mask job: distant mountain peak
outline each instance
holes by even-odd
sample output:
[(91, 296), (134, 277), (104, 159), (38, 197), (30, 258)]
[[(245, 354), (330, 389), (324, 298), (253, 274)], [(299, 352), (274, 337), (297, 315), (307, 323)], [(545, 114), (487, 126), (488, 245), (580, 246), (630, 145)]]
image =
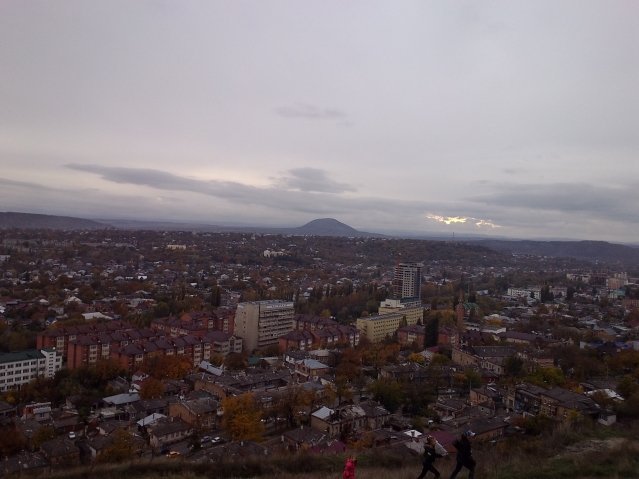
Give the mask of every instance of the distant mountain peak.
[(319, 219), (315, 219), (300, 227), (294, 228), (290, 228), (282, 230), (293, 234), (325, 236), (337, 236), (360, 237), (382, 237), (383, 235), (359, 231), (333, 218), (323, 218)]

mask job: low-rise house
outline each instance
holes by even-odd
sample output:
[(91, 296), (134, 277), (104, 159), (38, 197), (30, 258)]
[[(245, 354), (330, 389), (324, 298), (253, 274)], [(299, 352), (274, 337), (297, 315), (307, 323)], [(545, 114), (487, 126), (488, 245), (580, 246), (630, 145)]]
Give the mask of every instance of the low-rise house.
[(425, 332), (425, 327), (421, 325), (412, 325), (410, 326), (401, 327), (397, 329), (397, 337), (398, 343), (402, 346), (406, 346), (415, 343), (421, 346), (424, 344)]
[(311, 414), (311, 426), (318, 431), (324, 432), (330, 437), (334, 437), (339, 435), (360, 432), (366, 430), (367, 424), (366, 412), (360, 406), (343, 406), (334, 410), (326, 407), (323, 407)]
[(97, 435), (93, 437), (86, 440), (85, 443), (90, 451), (91, 459), (94, 459), (104, 452), (107, 448), (113, 445), (113, 436), (107, 435)]
[(181, 419), (193, 427), (201, 427), (207, 429), (216, 427), (220, 411), (220, 405), (217, 400), (209, 399), (195, 399), (195, 400), (175, 402), (169, 406), (169, 416)]
[(390, 412), (383, 407), (374, 403), (369, 402), (367, 403), (360, 403), (360, 406), (365, 412), (367, 420), (367, 430), (374, 430), (382, 428), (386, 422), (391, 416)]
[(508, 393), (507, 391), (496, 386), (481, 386), (483, 387), (471, 389), (470, 394), (470, 403), (472, 406), (476, 406), (481, 403), (488, 401), (490, 401), (495, 404), (500, 404), (504, 402), (504, 398), (506, 397)]
[(546, 389), (529, 383), (522, 383), (508, 388), (507, 400), (506, 402), (508, 408), (516, 412), (521, 413), (525, 416), (535, 416), (541, 412), (541, 403), (542, 405), (541, 394), (546, 391)]
[(312, 380), (317, 381), (322, 376), (326, 375), (330, 368), (326, 365), (314, 359), (305, 359), (295, 363), (295, 374), (299, 381), (307, 381)]
[(44, 457), (48, 460), (52, 467), (71, 467), (79, 465), (79, 461), (80, 451), (76, 445), (64, 436), (42, 443), (40, 446), (40, 451)]
[(11, 405), (3, 401), (0, 401), (0, 418), (9, 418), (17, 416), (17, 407)]
[(407, 363), (400, 365), (393, 365), (382, 367), (380, 371), (380, 378), (386, 380), (391, 380), (400, 381), (422, 383), (430, 378), (429, 371), (423, 366), (417, 363)]
[(243, 348), (243, 341), (240, 337), (224, 331), (209, 331), (206, 335), (212, 342), (212, 353), (226, 356), (231, 353), (241, 353)]
[(22, 454), (8, 458), (0, 462), (0, 477), (18, 477), (24, 475), (31, 477), (44, 475), (49, 469), (49, 463), (42, 454), (38, 453), (33, 454), (29, 453), (22, 453)]
[(167, 423), (159, 423), (153, 427), (148, 427), (150, 445), (155, 448), (174, 443), (186, 438), (192, 432), (192, 427), (186, 422), (178, 418), (170, 418), (171, 420)]
[(459, 332), (454, 328), (446, 326), (439, 327), (438, 338), (438, 344), (454, 347), (459, 347)]
[(594, 400), (584, 395), (576, 393), (566, 389), (556, 387), (540, 393), (541, 401), (541, 412), (553, 418), (564, 419), (572, 412), (576, 412), (597, 420), (602, 409), (596, 404)]
[(132, 408), (130, 415), (131, 421), (138, 421), (147, 417), (153, 414), (157, 414), (168, 415), (170, 404), (178, 399), (162, 397), (164, 398), (156, 398), (141, 400), (131, 404)]
[(464, 411), (468, 406), (465, 400), (457, 398), (442, 398), (440, 397), (432, 406), (440, 417), (450, 417), (455, 418), (462, 415)]

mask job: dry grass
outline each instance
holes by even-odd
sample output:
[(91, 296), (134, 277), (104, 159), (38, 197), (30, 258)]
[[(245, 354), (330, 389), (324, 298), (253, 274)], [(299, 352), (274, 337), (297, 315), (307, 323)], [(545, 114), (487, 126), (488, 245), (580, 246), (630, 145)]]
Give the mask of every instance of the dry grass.
[[(639, 426), (604, 428), (589, 424), (561, 425), (552, 432), (540, 437), (514, 437), (502, 442), (478, 444), (475, 449), (478, 479), (562, 479), (583, 478), (614, 479), (639, 477)], [(145, 461), (91, 468), (81, 468), (52, 475), (52, 479), (92, 479), (98, 476), (102, 479), (219, 479), (224, 478), (295, 479), (312, 479), (341, 478), (345, 455), (317, 456), (301, 453), (296, 455), (263, 458), (214, 464), (195, 464), (178, 460), (157, 459), (152, 462)], [(420, 457), (380, 450), (361, 452), (356, 473), (357, 479), (416, 479), (421, 469)], [(448, 478), (455, 465), (454, 458), (438, 460), (435, 465), (441, 473), (443, 478)], [(463, 479), (468, 475), (464, 469), (458, 477)], [(426, 479), (434, 477), (430, 473)]]

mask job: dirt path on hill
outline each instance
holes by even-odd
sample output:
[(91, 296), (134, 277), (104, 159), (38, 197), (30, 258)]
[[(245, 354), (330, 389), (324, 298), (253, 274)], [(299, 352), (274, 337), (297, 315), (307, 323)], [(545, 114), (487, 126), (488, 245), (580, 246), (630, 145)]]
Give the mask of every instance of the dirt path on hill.
[(639, 441), (630, 441), (625, 438), (612, 438), (604, 440), (593, 439), (577, 443), (567, 447), (563, 453), (558, 456), (573, 456), (593, 452), (616, 448), (626, 443), (630, 446), (636, 449), (639, 449)]

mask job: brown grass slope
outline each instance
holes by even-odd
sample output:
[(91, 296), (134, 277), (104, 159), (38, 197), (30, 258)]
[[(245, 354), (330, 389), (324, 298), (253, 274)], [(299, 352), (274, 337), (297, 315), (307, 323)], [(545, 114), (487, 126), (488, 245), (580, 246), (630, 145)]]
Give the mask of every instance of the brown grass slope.
[[(513, 437), (501, 442), (477, 444), (475, 455), (478, 464), (476, 478), (481, 479), (562, 479), (583, 478), (614, 479), (639, 477), (639, 424), (608, 428), (586, 423), (574, 425), (561, 425), (550, 433), (539, 437)], [(206, 464), (197, 464), (177, 459), (156, 458), (152, 461), (144, 460), (121, 464), (77, 469), (53, 474), (52, 478), (83, 479), (98, 477), (102, 479), (212, 478), (310, 479), (340, 478), (345, 458), (341, 455), (329, 456), (316, 456), (304, 453), (288, 456), (254, 458), (242, 461)], [(360, 479), (416, 479), (421, 469), (420, 458), (411, 455), (400, 447), (395, 450), (361, 451), (355, 478)], [(449, 476), (455, 464), (454, 458), (438, 460), (436, 464), (444, 479)], [(458, 477), (465, 479), (468, 473), (464, 470)]]

